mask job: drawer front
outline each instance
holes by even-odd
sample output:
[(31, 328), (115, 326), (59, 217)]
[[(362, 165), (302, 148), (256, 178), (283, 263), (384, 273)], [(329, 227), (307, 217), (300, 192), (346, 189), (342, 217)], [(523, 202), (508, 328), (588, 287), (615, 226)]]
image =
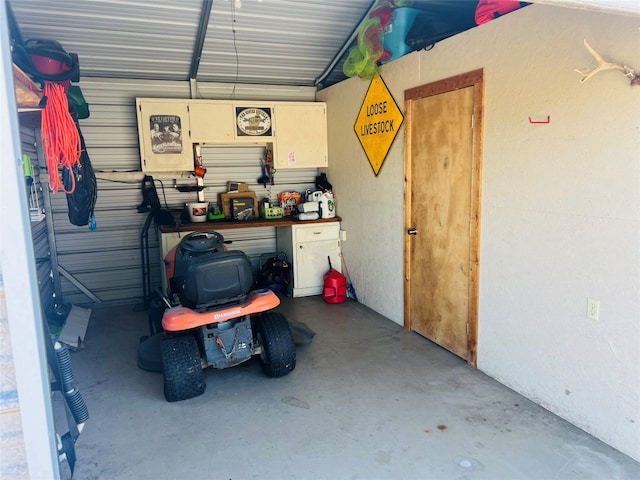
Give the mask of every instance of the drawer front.
[(321, 241), (326, 240), (339, 239), (339, 225), (337, 224), (317, 224), (306, 226), (296, 226), (293, 233), (294, 239), (294, 243), (303, 242)]

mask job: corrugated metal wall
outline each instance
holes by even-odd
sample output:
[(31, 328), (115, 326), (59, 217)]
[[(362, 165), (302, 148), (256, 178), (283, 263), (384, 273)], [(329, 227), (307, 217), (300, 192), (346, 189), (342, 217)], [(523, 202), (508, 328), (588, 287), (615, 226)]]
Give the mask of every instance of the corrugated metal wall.
[[(72, 225), (68, 222), (66, 199), (63, 194), (51, 195), (58, 264), (105, 304), (141, 302), (143, 296), (141, 234), (146, 215), (138, 213), (136, 208), (142, 201), (140, 181), (107, 181), (101, 172), (135, 172), (140, 170), (140, 162), (135, 107), (135, 97), (160, 98), (190, 98), (189, 82), (167, 82), (139, 80), (83, 79), (80, 85), (90, 106), (90, 118), (79, 121), (98, 182), (98, 198), (95, 211), (97, 230)], [(227, 180), (244, 181), (261, 197), (267, 190), (256, 181), (261, 174), (260, 161), (263, 149), (257, 146), (244, 147), (202, 148), (203, 162), (207, 168), (205, 197), (207, 201), (216, 201), (218, 192), (225, 190)], [(273, 87), (221, 84), (198, 84), (197, 98), (229, 99), (233, 91), (236, 99), (314, 101), (315, 89), (307, 87)], [(260, 253), (275, 251), (275, 228), (259, 228), (224, 232), (225, 238), (234, 241), (234, 247), (246, 251), (251, 257), (256, 269)], [(286, 190), (303, 191), (313, 185), (318, 169), (278, 170), (273, 193)], [(161, 203), (172, 209), (196, 199), (196, 193), (182, 193), (175, 189), (171, 178), (162, 177), (156, 184)], [(61, 281), (64, 303), (89, 305), (95, 302), (64, 276)], [(152, 280), (155, 286), (160, 284), (160, 256), (157, 237), (153, 231), (149, 235)], [(177, 185), (195, 184), (194, 179), (177, 179)]]

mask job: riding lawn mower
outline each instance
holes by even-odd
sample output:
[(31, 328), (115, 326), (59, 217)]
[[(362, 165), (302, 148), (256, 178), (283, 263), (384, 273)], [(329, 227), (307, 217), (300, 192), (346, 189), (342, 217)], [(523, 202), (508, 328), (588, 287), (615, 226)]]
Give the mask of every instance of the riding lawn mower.
[(223, 236), (214, 230), (188, 234), (164, 257), (169, 289), (162, 299), (166, 307), (162, 313), (162, 332), (152, 336), (160, 343), (161, 368), (164, 378), (164, 394), (168, 402), (185, 400), (203, 394), (206, 387), (202, 370), (209, 367), (222, 369), (237, 365), (258, 356), (265, 374), (270, 377), (281, 377), (293, 371), (296, 365), (296, 350), (293, 336), (289, 323), (284, 315), (272, 310), (280, 304), (278, 296), (269, 289), (252, 289), (254, 284), (251, 263), (244, 251), (226, 250)]

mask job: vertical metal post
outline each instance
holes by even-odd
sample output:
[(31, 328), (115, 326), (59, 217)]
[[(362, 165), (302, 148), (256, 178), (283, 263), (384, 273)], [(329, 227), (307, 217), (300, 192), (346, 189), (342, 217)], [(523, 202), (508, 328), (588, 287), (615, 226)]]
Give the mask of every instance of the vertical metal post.
[[(46, 186), (42, 187), (42, 174), (39, 177), (39, 184), (42, 189), (45, 212), (45, 219), (47, 235), (53, 279), (54, 291), (56, 298), (56, 304), (62, 305), (64, 300), (62, 294), (61, 280), (58, 267), (57, 249), (56, 245), (55, 232), (52, 213), (51, 192)], [(40, 129), (36, 129), (36, 148), (38, 159), (38, 164), (41, 165), (46, 160), (40, 133)]]

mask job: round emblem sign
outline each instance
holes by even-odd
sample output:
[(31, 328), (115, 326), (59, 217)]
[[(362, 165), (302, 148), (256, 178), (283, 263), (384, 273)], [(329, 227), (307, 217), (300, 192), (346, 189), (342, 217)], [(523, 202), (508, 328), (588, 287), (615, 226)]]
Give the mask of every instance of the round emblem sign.
[(237, 125), (240, 132), (245, 135), (257, 136), (264, 135), (270, 135), (271, 123), (270, 113), (260, 108), (243, 108), (237, 114)]

